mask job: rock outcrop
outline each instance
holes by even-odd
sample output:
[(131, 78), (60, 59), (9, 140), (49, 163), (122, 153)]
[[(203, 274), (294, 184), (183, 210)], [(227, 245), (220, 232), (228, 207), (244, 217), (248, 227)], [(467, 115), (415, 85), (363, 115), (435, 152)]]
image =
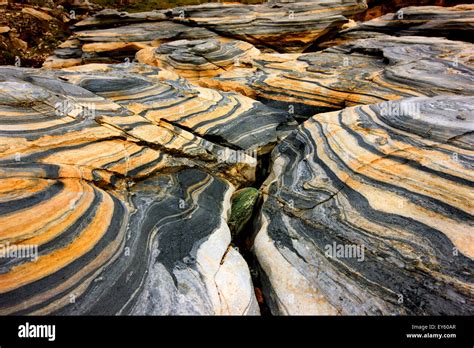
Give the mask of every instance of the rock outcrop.
[(180, 76), (193, 80), (197, 80), (197, 85), (202, 78), (211, 78), (219, 74), (224, 73), (235, 68), (252, 61), (252, 58), (257, 57), (261, 52), (252, 45), (244, 41), (232, 40), (222, 42), (216, 39), (209, 39), (207, 40), (180, 40), (160, 45), (160, 48), (147, 48), (142, 50), (137, 53), (136, 58), (140, 62), (159, 67), (176, 72)]
[[(122, 128), (130, 124), (125, 130), (145, 141), (153, 142), (154, 134), (150, 136), (145, 132), (134, 127), (134, 123), (150, 122), (154, 124), (165, 124), (188, 132), (199, 137), (235, 150), (254, 152), (258, 154), (268, 153), (296, 124), (289, 113), (270, 108), (254, 100), (234, 92), (224, 92), (192, 86), (187, 81), (168, 71), (139, 65), (105, 66), (100, 64), (83, 66), (72, 69), (52, 72), (56, 76), (70, 82), (98, 95), (113, 101), (125, 108), (132, 114), (126, 121), (115, 117), (102, 117), (103, 122), (109, 122)], [(179, 145), (174, 148), (180, 149)]]
[(175, 23), (170, 21), (145, 21), (144, 22), (134, 23), (111, 28), (97, 29), (90, 29), (85, 25), (80, 26), (81, 31), (77, 31), (74, 36), (70, 38), (64, 46), (58, 48), (55, 52), (55, 56), (49, 58), (43, 65), (48, 68), (59, 68), (90, 63), (117, 63), (130, 62), (134, 59), (135, 53), (141, 49), (148, 47), (156, 47), (163, 43), (176, 40), (185, 39), (199, 39), (216, 37), (217, 35), (203, 28), (192, 28), (179, 23)]
[(352, 18), (358, 21), (364, 22), (375, 18), (380, 17), (388, 13), (396, 12), (398, 10), (405, 7), (414, 6), (440, 6), (449, 7), (454, 6), (460, 4), (464, 4), (467, 2), (464, 0), (392, 0), (388, 1), (384, 0), (367, 0), (368, 9), (365, 12), (352, 16)]
[[(269, 144), (277, 140), (277, 129), (290, 119), (283, 112), (276, 112), (248, 98), (236, 94), (183, 87), (172, 73), (141, 65), (87, 65), (74, 70), (51, 72), (17, 68), (1, 68), (0, 95), (1, 116), (0, 125), (0, 179), (1, 195), (0, 238), (3, 256), (0, 260), (0, 313), (5, 314), (255, 314), (259, 312), (247, 266), (240, 254), (230, 247), (231, 235), (227, 225), (232, 193), (236, 187), (255, 180), (256, 159), (244, 150), (267, 151)], [(33, 258), (7, 257), (33, 246), (37, 248)]]
[(175, 20), (195, 26), (204, 27), (223, 36), (237, 39), (249, 42), (259, 47), (270, 49), (280, 52), (302, 52), (318, 39), (335, 33), (348, 21), (346, 17), (364, 11), (367, 7), (364, 0), (337, 0), (323, 1), (300, 0), (292, 2), (280, 1), (270, 2), (259, 5), (225, 4), (215, 4), (210, 3), (201, 5), (180, 7), (173, 9), (169, 15)]
[(443, 37), (455, 40), (474, 41), (474, 5), (469, 5), (465, 4), (451, 7), (429, 6), (412, 6), (403, 8), (394, 13), (390, 13), (380, 17), (364, 22), (347, 30), (373, 31), (398, 35), (417, 35)]
[(198, 169), (186, 169), (170, 174), (157, 175), (142, 181), (127, 192), (114, 192), (100, 188), (60, 165), (34, 163), (2, 164), (0, 170), (2, 193), (3, 208), (1, 217), (2, 239), (9, 254), (22, 247), (23, 253), (29, 245), (38, 245), (36, 260), (22, 258), (2, 259), (0, 281), (0, 313), (5, 314), (135, 314), (139, 315), (208, 314), (258, 314), (259, 310), (255, 299), (247, 265), (239, 253), (229, 246), (231, 237), (226, 222), (229, 200), (232, 189), (229, 184)]
[(261, 313), (339, 315), (474, 315), (474, 218), (474, 114), (472, 6), (440, 7), (410, 7), (361, 24), (347, 19), (367, 8), (364, 0), (298, 1), (246, 6), (241, 4), (208, 4), (134, 14), (107, 9), (74, 25), (74, 33), (39, 70), (0, 66), (0, 314), (227, 314), (252, 315)]
[(274, 149), (272, 173), (263, 186), (265, 200), (258, 234), (255, 239), (254, 251), (262, 268), (268, 302), (274, 313), (287, 314), (399, 315), (414, 314), (473, 314), (473, 278), (474, 234), (473, 205), (474, 97), (441, 96), (412, 98), (372, 105), (348, 108), (343, 111), (319, 114), (309, 119)]
[(347, 106), (376, 103), (411, 96), (430, 96), (444, 94), (463, 95), (472, 95), (472, 54), (474, 46), (469, 43), (436, 38), (412, 36), (396, 37), (383, 34), (370, 34), (368, 38), (352, 40), (345, 44), (329, 48), (323, 51), (313, 53), (284, 55), (274, 54), (264, 54), (254, 57), (250, 63), (224, 72), (209, 79), (199, 79), (199, 85), (225, 90), (236, 90), (252, 98), (257, 99), (270, 106), (287, 110), (300, 117), (309, 117), (318, 112), (338, 110)]
[[(227, 38), (239, 39), (270, 51), (285, 52), (301, 52), (320, 38), (335, 35), (348, 20), (345, 16), (363, 12), (366, 8), (365, 2), (357, 0), (334, 0), (322, 2), (309, 1), (289, 3), (284, 2), (268, 3), (257, 5), (229, 4), (212, 3), (194, 6), (187, 6), (174, 9), (129, 14), (115, 10), (104, 10), (74, 25), (75, 32), (66, 46), (60, 47), (43, 65), (49, 68), (60, 68), (87, 63), (119, 63), (127, 59), (132, 60), (138, 50), (148, 47), (157, 47), (161, 44), (177, 40), (217, 39), (223, 41)], [(69, 49), (74, 44), (74, 53)]]

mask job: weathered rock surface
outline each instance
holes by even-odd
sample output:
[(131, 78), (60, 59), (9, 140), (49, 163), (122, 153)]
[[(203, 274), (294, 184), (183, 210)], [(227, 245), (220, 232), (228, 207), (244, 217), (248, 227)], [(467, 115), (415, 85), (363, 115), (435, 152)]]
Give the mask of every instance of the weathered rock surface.
[(395, 12), (399, 9), (406, 7), (413, 6), (440, 6), (449, 7), (457, 5), (466, 3), (466, 0), (392, 0), (388, 1), (384, 0), (367, 0), (368, 9), (362, 13), (352, 16), (353, 19), (364, 22), (375, 18), (380, 17), (386, 14)]
[[(37, 260), (20, 257), (0, 257), (0, 314), (258, 314), (263, 300), (259, 289), (257, 303), (250, 274), (258, 281), (272, 314), (463, 314), (474, 314), (474, 217), (474, 103), (473, 44), (463, 36), (471, 33), (472, 5), (449, 8), (413, 7), (361, 24), (346, 19), (366, 8), (365, 1), (327, 0), (268, 3), (263, 5), (211, 4), (132, 14), (106, 10), (76, 24), (75, 34), (60, 46), (45, 67), (62, 69), (38, 70), (0, 67), (0, 242), (0, 253), (38, 245)], [(244, 258), (257, 268), (250, 273)]]
[(474, 46), (468, 43), (437, 38), (412, 36), (398, 37), (381, 34), (375, 34), (368, 38), (356, 40), (315, 53), (282, 55), (276, 54), (263, 54), (254, 58), (251, 63), (251, 67), (242, 67), (228, 70), (210, 79), (204, 79), (198, 82), (202, 85), (223, 90), (236, 90), (271, 106), (285, 109), (298, 115), (307, 117), (319, 112), (338, 110), (347, 106), (376, 103), (411, 96), (430, 96), (446, 94), (459, 95), (472, 95), (472, 54)]
[[(123, 68), (100, 65), (88, 65), (65, 71), (55, 71), (51, 73), (98, 95), (113, 101), (130, 111), (133, 115), (126, 120), (114, 118), (115, 116), (101, 118), (106, 122), (116, 124), (123, 129), (127, 125), (127, 130), (135, 135), (138, 130), (134, 127), (134, 123), (146, 121), (155, 124), (165, 123), (170, 127), (176, 127), (213, 142), (226, 146), (230, 149), (253, 151), (257, 154), (269, 153), (279, 140), (295, 127), (295, 122), (289, 113), (270, 108), (252, 99), (233, 92), (224, 92), (192, 86), (185, 80), (167, 71), (145, 66), (135, 66), (131, 69), (125, 64)], [(142, 74), (139, 69), (146, 69)]]
[(34, 261), (17, 258), (2, 259), (0, 269), (0, 313), (5, 314), (148, 314), (258, 314), (258, 307), (254, 296), (247, 264), (240, 255), (230, 247), (230, 232), (225, 222), (232, 188), (229, 184), (198, 169), (185, 169), (175, 173), (157, 175), (141, 182), (127, 192), (104, 190), (77, 176), (73, 176), (59, 165), (44, 165), (37, 163), (3, 163), (0, 167), (2, 195), (2, 242), (14, 246), (38, 245), (38, 258)]
[(216, 4), (210, 3), (201, 5), (180, 7), (173, 9), (169, 14), (175, 20), (197, 26), (207, 28), (223, 36), (234, 38), (252, 43), (258, 47), (269, 48), (279, 52), (302, 52), (316, 40), (320, 38), (337, 32), (347, 20), (346, 16), (362, 12), (367, 8), (365, 1), (351, 0), (331, 0), (327, 1), (297, 1), (291, 2), (279, 1), (266, 3), (259, 5), (227, 4)]
[(113, 10), (104, 10), (92, 17), (75, 24), (75, 33), (69, 40), (78, 40), (80, 44), (74, 51), (74, 57), (70, 57), (71, 53), (69, 47), (61, 47), (43, 65), (48, 68), (60, 68), (87, 63), (112, 63), (122, 62), (127, 58), (131, 60), (138, 50), (148, 47), (156, 47), (163, 43), (179, 40), (196, 40), (213, 38), (223, 41), (227, 38), (239, 39), (271, 51), (286, 52), (301, 52), (320, 38), (336, 34), (348, 20), (345, 16), (361, 12), (366, 8), (365, 2), (357, 0), (331, 0), (322, 2), (310, 1), (292, 3), (280, 2), (272, 4), (253, 5), (212, 3), (195, 6), (187, 6), (174, 9), (130, 14)]
[[(281, 108), (295, 113), (297, 117), (307, 117), (319, 112), (338, 110), (347, 106), (375, 103), (411, 96), (428, 96), (448, 94), (472, 95), (472, 66), (474, 46), (470, 43), (434, 37), (416, 36), (412, 34), (443, 35), (464, 39), (463, 31), (469, 34), (470, 26), (464, 24), (471, 21), (473, 12), (470, 5), (462, 5), (451, 8), (435, 7), (421, 7), (402, 9), (403, 19), (378, 25), (369, 23), (380, 23), (381, 19), (370, 21), (344, 31), (337, 38), (319, 44), (328, 48), (320, 52), (297, 54), (251, 54), (241, 58), (229, 48), (224, 50), (225, 45), (231, 47), (237, 43), (211, 45), (209, 39), (203, 46), (218, 47), (213, 56), (221, 59), (225, 64), (212, 64), (205, 54), (193, 52), (186, 42), (166, 45), (163, 50), (145, 49), (136, 56), (139, 60), (155, 66), (171, 66), (175, 72), (184, 76), (200, 76), (192, 82), (201, 86), (228, 91), (236, 91), (274, 107)], [(415, 25), (419, 16), (423, 21), (422, 25)], [(385, 33), (392, 33), (405, 36), (397, 37)], [(444, 28), (453, 28), (443, 32)], [(414, 30), (407, 30), (410, 25)], [(197, 73), (190, 73), (194, 68)]]
[(170, 70), (175, 72), (181, 76), (190, 79), (195, 79), (210, 78), (244, 64), (260, 54), (260, 51), (251, 44), (242, 41), (234, 40), (230, 40), (226, 42), (222, 42), (216, 39), (209, 39), (207, 40), (180, 40), (161, 45), (157, 48), (147, 48), (142, 50), (137, 53), (136, 58), (140, 62)]
[(474, 98), (459, 96), (409, 98), (368, 106), (348, 108), (342, 111), (316, 115), (304, 123), (274, 150), (272, 173), (263, 186), (265, 201), (262, 211), (260, 229), (253, 248), (263, 270), (269, 303), (274, 313), (295, 314), (472, 314), (474, 310), (473, 288), (474, 224), (473, 160), (474, 156)]
[[(235, 188), (255, 180), (256, 159), (240, 149), (255, 149), (255, 153), (268, 151), (269, 144), (277, 141), (277, 127), (284, 127), (289, 117), (280, 111), (276, 112), (248, 98), (236, 94), (189, 88), (172, 73), (141, 65), (86, 65), (69, 71), (44, 71), (16, 68), (1, 68), (0, 95), (0, 238), (3, 256), (0, 260), (0, 313), (5, 314), (255, 314), (259, 312), (247, 265), (239, 253), (230, 247), (231, 235), (227, 225), (231, 196)], [(36, 260), (7, 256), (22, 247), (37, 246)], [(204, 139), (213, 136), (216, 142)]]
[(390, 13), (380, 17), (362, 23), (347, 30), (351, 31), (373, 31), (398, 35), (414, 35), (444, 37), (455, 40), (460, 40), (474, 42), (474, 5), (465, 4), (451, 7), (429, 6), (413, 6), (402, 8), (396, 13)]
[(84, 19), (73, 26), (79, 30), (95, 28), (114, 27), (127, 24), (138, 23), (146, 21), (158, 21), (165, 20), (166, 16), (163, 11), (155, 11), (136, 13), (121, 12), (114, 9), (105, 9), (92, 16)]
[[(134, 23), (111, 28), (99, 29), (86, 29), (88, 26), (80, 26), (81, 31), (77, 31), (69, 40), (70, 44), (65, 47), (59, 47), (55, 52), (55, 56), (49, 58), (43, 65), (48, 68), (60, 68), (89, 63), (121, 63), (125, 61), (132, 61), (137, 51), (147, 47), (156, 47), (163, 43), (176, 40), (185, 39), (199, 39), (217, 37), (217, 35), (203, 28), (194, 28), (169, 21), (146, 21), (141, 23)], [(75, 46), (72, 52), (70, 45)]]

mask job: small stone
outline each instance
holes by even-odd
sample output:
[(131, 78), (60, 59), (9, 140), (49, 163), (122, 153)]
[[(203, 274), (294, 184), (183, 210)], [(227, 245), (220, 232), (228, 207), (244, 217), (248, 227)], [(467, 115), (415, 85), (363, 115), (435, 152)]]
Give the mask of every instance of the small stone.
[(235, 192), (232, 197), (232, 204), (230, 217), (228, 223), (230, 229), (233, 237), (238, 236), (242, 231), (250, 220), (254, 213), (255, 207), (258, 201), (260, 193), (257, 189), (253, 188), (245, 188)]

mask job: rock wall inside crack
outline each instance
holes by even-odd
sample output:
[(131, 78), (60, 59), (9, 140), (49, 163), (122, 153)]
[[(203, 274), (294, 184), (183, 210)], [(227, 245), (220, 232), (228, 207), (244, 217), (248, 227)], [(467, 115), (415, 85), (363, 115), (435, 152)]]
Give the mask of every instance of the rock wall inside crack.
[(274, 314), (382, 314), (386, 315), (413, 314), (473, 314), (474, 219), (473, 173), (474, 143), (474, 97), (441, 96), (411, 98), (373, 105), (348, 108), (338, 112), (319, 114), (306, 121), (274, 150), (272, 172), (262, 188), (265, 197), (258, 234), (253, 249), (263, 271), (268, 301)]

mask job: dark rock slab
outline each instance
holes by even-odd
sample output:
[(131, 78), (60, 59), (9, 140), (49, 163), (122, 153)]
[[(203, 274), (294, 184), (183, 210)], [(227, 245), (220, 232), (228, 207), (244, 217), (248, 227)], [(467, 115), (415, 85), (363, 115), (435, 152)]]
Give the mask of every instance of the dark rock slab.
[(451, 7), (431, 6), (412, 6), (403, 8), (394, 13), (390, 13), (372, 20), (360, 23), (354, 27), (347, 30), (350, 31), (372, 31), (385, 33), (400, 36), (414, 35), (419, 36), (428, 36), (445, 37), (454, 40), (461, 40), (470, 42), (474, 42), (474, 5), (463, 4)]

